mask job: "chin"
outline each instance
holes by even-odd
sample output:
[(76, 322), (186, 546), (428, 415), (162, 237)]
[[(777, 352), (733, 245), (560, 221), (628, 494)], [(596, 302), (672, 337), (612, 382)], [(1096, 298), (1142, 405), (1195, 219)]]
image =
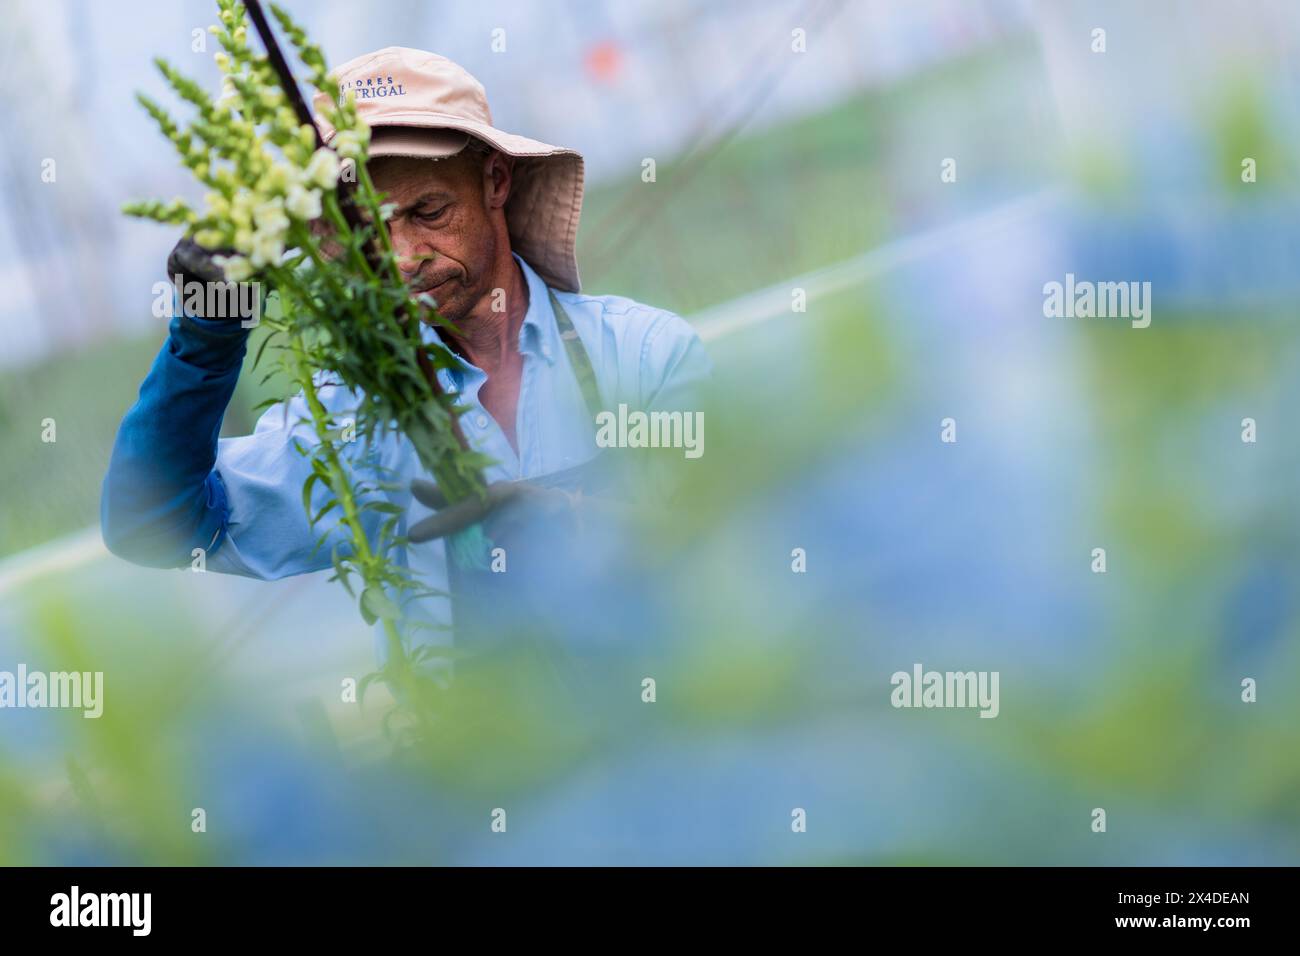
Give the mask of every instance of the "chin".
[(422, 317), (423, 321), (429, 324), (449, 323), (457, 326), (465, 316), (465, 311), (456, 300), (445, 303), (439, 302), (435, 309), (426, 309)]

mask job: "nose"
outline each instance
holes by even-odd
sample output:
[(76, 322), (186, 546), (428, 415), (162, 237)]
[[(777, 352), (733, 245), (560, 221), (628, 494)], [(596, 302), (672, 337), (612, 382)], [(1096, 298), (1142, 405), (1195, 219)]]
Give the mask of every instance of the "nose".
[(404, 225), (390, 223), (390, 235), (397, 262), (403, 281), (409, 283), (420, 273), (432, 256), (432, 250), (424, 248), (418, 236)]

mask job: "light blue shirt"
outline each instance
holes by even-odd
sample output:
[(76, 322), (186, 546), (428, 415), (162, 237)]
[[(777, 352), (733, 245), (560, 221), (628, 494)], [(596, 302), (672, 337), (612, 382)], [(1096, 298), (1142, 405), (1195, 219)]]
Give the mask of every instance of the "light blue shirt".
[[(302, 504), (302, 487), (310, 472), (309, 459), (294, 447), (293, 437), (308, 445), (315, 441), (302, 395), (265, 411), (251, 435), (220, 439), (215, 469), (226, 494), (228, 517), (222, 539), (207, 561), (207, 569), (270, 580), (331, 567), (331, 543), (347, 539), (337, 531), (319, 548), (314, 546), (334, 516), (327, 516), (315, 530), (310, 528)], [(516, 418), (517, 452), (478, 397), (487, 375), (457, 356), (458, 367), (438, 371), (442, 387), (469, 409), (460, 419), (469, 446), (496, 460), (485, 474), (489, 481), (535, 478), (581, 465), (597, 455), (596, 428), (559, 333), (545, 283), (529, 265), (515, 255), (528, 285), (529, 302), (517, 345), (524, 358)], [(605, 406), (612, 410), (625, 401), (631, 408), (688, 410), (698, 407), (693, 394), (712, 369), (696, 332), (680, 316), (617, 296), (598, 296), (556, 292), (589, 356)], [(396, 533), (432, 513), (406, 490), (411, 478), (433, 479), (422, 467), (412, 443), (394, 433), (378, 441), (376, 447), (356, 448), (353, 455), (380, 464), (403, 490), (386, 493), (405, 513)], [(442, 540), (402, 547), (396, 554), (427, 587), (446, 589), (448, 569)], [(326, 384), (317, 391), (327, 411), (346, 418), (356, 403), (348, 390)], [(430, 598), (417, 601), (416, 618), (434, 625), (450, 625), (448, 601)], [(323, 507), (329, 493), (318, 483), (314, 491), (313, 508)], [(438, 341), (438, 331), (425, 325), (425, 340)]]

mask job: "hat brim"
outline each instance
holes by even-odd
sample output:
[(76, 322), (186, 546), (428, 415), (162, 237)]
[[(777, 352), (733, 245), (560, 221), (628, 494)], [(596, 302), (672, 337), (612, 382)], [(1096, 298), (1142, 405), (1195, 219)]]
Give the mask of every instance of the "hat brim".
[(370, 158), (393, 157), (443, 159), (457, 154), (462, 151), (469, 140), (469, 135), (461, 131), (446, 129), (432, 129), (415, 127), (383, 126), (372, 129), (369, 153)]

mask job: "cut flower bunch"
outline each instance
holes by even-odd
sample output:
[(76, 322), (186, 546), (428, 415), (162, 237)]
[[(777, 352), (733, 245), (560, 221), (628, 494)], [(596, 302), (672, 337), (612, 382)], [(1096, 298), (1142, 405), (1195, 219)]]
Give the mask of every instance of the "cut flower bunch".
[[(382, 622), (389, 654), (382, 676), (393, 684), (399, 700), (416, 691), (411, 665), (422, 655), (405, 655), (399, 629), (402, 601), (430, 594), (393, 555), (402, 510), (382, 494), (394, 488), (382, 473), (367, 474), (352, 465), (344, 447), (354, 440), (365, 447), (394, 429), (408, 438), (450, 503), (486, 493), (481, 469), (491, 460), (464, 447), (456, 421), (463, 409), (437, 387), (434, 371), (452, 361), (444, 346), (422, 340), (420, 316), (437, 316), (427, 296), (412, 297), (404, 285), (385, 222), (388, 213), (366, 170), (369, 130), (327, 69), (321, 52), (279, 6), (270, 9), (307, 70), (308, 82), (328, 100), (323, 117), (338, 131), (329, 148), (321, 145), (315, 126), (302, 122), (271, 60), (249, 47), (245, 5), (234, 0), (218, 0), (220, 23), (210, 28), (222, 47), (215, 57), (224, 82), (217, 99), (161, 59), (154, 61), (172, 89), (197, 112), (183, 128), (148, 96), (137, 96), (197, 180), (207, 188), (202, 210), (179, 200), (135, 202), (123, 208), (129, 214), (180, 226), (204, 248), (232, 252), (216, 258), (230, 281), (256, 280), (273, 291), (261, 321), (269, 327), (256, 361), (269, 356), (305, 398), (315, 444), (298, 443), (312, 470), (303, 487), (303, 504), (313, 528), (320, 528), (319, 548), (342, 527), (347, 545), (332, 547), (333, 576), (357, 599), (366, 622)], [(488, 545), (476, 525), (449, 542), (449, 558), (461, 567), (479, 565)], [(328, 412), (316, 391), (324, 382), (344, 387), (356, 402), (350, 422)], [(313, 501), (318, 483), (329, 491), (323, 503)]]

